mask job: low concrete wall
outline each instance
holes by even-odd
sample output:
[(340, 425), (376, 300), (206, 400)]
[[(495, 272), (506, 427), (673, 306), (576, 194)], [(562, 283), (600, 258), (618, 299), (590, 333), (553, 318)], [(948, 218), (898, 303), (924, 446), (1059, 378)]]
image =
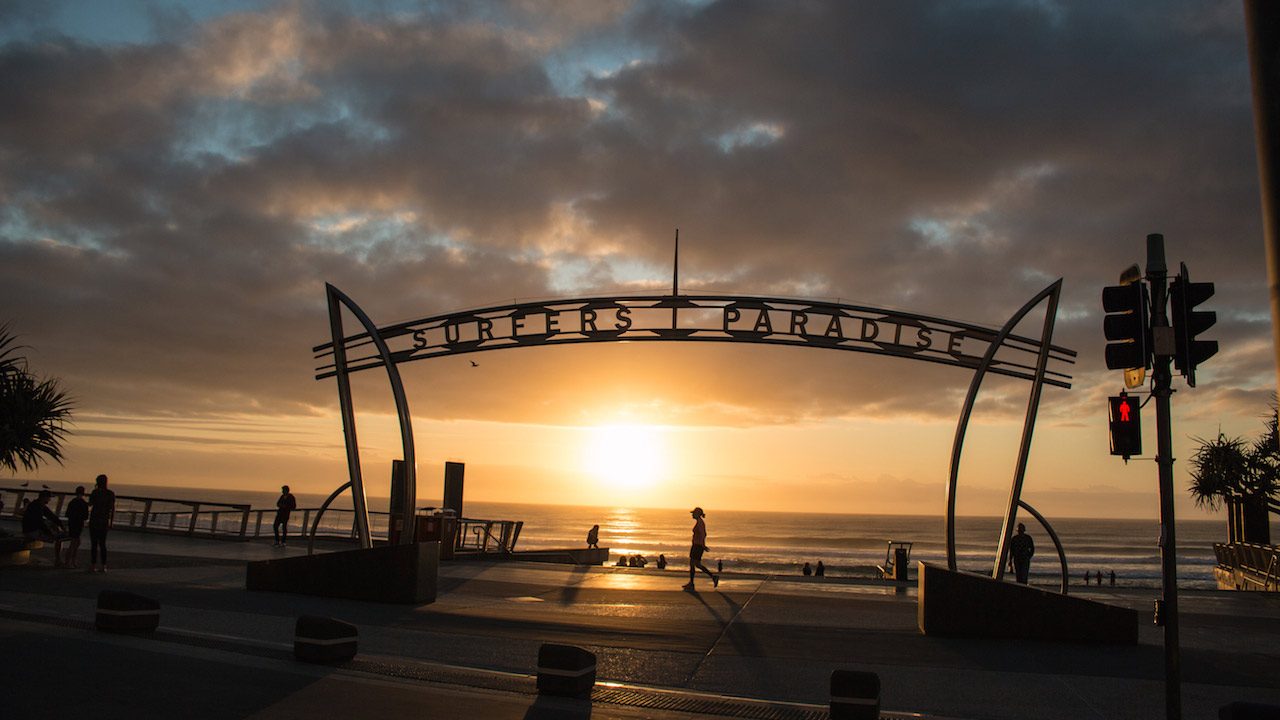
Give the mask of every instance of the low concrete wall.
[(524, 551), (509, 553), (456, 552), (452, 560), (461, 561), (486, 561), (490, 562), (519, 561), (564, 564), (588, 566), (593, 565), (603, 565), (609, 558), (609, 548), (575, 548), (571, 549), (555, 549)]
[(918, 625), (922, 634), (941, 636), (1032, 639), (1107, 644), (1136, 644), (1138, 639), (1138, 613), (1133, 610), (973, 574), (950, 571), (945, 567), (919, 562)]
[(439, 542), (430, 542), (352, 550), (247, 563), (246, 588), (250, 590), (285, 592), (391, 603), (422, 604), (435, 602), (438, 581)]

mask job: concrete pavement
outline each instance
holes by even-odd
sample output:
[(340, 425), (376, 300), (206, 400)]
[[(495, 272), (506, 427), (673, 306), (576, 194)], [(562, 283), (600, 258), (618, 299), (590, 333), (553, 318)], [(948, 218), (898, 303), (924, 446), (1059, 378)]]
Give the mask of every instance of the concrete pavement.
[[(428, 606), (410, 607), (244, 591), (244, 561), (304, 551), (261, 543), (197, 540), (118, 532), (112, 535), (113, 563), (106, 575), (53, 569), (46, 549), (38, 567), (0, 568), (0, 651), (24, 669), (0, 679), (5, 697), (35, 695), (69, 711), (82, 707), (86, 697), (58, 691), (41, 658), (56, 658), (80, 678), (108, 672), (107, 689), (127, 699), (155, 684), (123, 669), (148, 668), (169, 688), (196, 685), (193, 695), (221, 698), (225, 716), (302, 717), (304, 707), (352, 717), (372, 708), (454, 708), (439, 717), (681, 717), (680, 703), (653, 701), (653, 693), (685, 694), (684, 707), (750, 717), (768, 707), (775, 717), (822, 717), (831, 669), (848, 667), (879, 673), (885, 710), (957, 718), (1163, 718), (1163, 656), (1160, 629), (1144, 625), (1138, 647), (943, 639), (920, 636), (915, 625), (915, 589), (852, 580), (726, 576), (717, 591), (701, 581), (698, 594), (678, 589), (688, 576), (673, 569), (580, 568), (524, 563), (453, 562), (442, 566), (439, 601)], [(1185, 717), (1215, 717), (1218, 706), (1234, 700), (1280, 703), (1280, 595), (1187, 591), (1182, 594)], [(614, 700), (582, 705), (539, 699), (530, 693), (537, 648), (543, 641), (576, 644), (598, 653), (600, 679), (622, 684)], [(301, 614), (331, 615), (358, 625), (362, 666), (340, 669), (304, 666), (288, 658), (294, 620)], [(85, 629), (99, 589), (124, 588), (162, 601), (162, 639), (116, 638)], [(1101, 588), (1080, 594), (1149, 612), (1156, 590)], [(746, 716), (725, 696), (769, 701)]]

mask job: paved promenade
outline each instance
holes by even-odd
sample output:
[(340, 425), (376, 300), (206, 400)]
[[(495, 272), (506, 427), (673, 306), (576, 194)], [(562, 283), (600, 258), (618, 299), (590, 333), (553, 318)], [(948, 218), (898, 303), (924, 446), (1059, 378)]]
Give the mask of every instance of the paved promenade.
[[(420, 608), (244, 591), (244, 561), (305, 552), (301, 548), (275, 549), (269, 543), (193, 540), (119, 532), (112, 534), (112, 569), (103, 575), (51, 568), (51, 551), (40, 550), (38, 566), (0, 568), (0, 651), (6, 659), (0, 682), (8, 717), (48, 716), (133, 717), (145, 716), (298, 718), (376, 716), (491, 718), (663, 718), (715, 713), (741, 717), (825, 718), (829, 672), (838, 667), (878, 672), (886, 717), (987, 718), (1160, 718), (1164, 709), (1162, 632), (1144, 624), (1138, 647), (925, 638), (916, 631), (915, 589), (848, 580), (725, 576), (717, 590), (700, 581), (700, 593), (681, 592), (682, 572), (512, 563), (445, 563), (438, 602)], [(1185, 718), (1216, 718), (1217, 707), (1234, 700), (1280, 703), (1280, 595), (1190, 591), (1182, 593)], [(531, 677), (539, 644), (550, 641), (582, 645), (598, 654), (601, 685), (591, 703), (537, 698)], [(294, 620), (301, 614), (329, 615), (355, 623), (360, 630), (360, 658), (347, 668), (316, 667), (294, 662), (290, 654)], [(131, 590), (161, 600), (162, 629), (153, 639), (105, 635), (91, 630), (95, 595), (105, 587)], [(1140, 609), (1146, 617), (1157, 592), (1150, 589), (1080, 589), (1079, 594)]]

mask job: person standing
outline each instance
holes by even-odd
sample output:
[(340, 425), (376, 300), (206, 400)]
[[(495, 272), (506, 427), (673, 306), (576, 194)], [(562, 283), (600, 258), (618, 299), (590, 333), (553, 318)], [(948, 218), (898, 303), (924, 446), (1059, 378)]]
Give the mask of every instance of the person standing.
[(290, 514), (297, 508), (296, 499), (291, 493), (289, 486), (285, 485), (281, 487), (281, 495), (277, 501), (277, 514), (272, 526), (276, 547), (287, 546), (287, 533)]
[(599, 524), (592, 526), (588, 533), (586, 539), (588, 549), (598, 548), (599, 534)]
[(63, 564), (65, 567), (72, 568), (78, 567), (77, 557), (84, 526), (89, 516), (89, 505), (85, 498), (85, 486), (77, 486), (74, 497), (69, 501), (66, 511), (67, 524), (70, 541)]
[(1016, 581), (1021, 584), (1028, 584), (1030, 563), (1035, 551), (1033, 538), (1025, 532), (1025, 527), (1024, 523), (1018, 523), (1016, 533), (1010, 540), (1009, 550), (1015, 572)]
[[(90, 572), (105, 572), (107, 560), (106, 540), (108, 531), (113, 522), (116, 498), (114, 492), (108, 489), (108, 477), (103, 473), (95, 478), (95, 488), (89, 496), (90, 511), (88, 520), (91, 544), (91, 561)], [(99, 565), (99, 553), (102, 557)]]
[(825, 577), (825, 566), (822, 560), (818, 560), (815, 570), (815, 577)]
[(696, 571), (700, 569), (712, 579), (713, 587), (718, 587), (719, 576), (713, 573), (702, 564), (702, 557), (708, 548), (706, 544), (707, 532), (705, 521), (705, 514), (701, 507), (696, 507), (690, 512), (695, 521), (692, 531), (692, 542), (689, 557), (689, 582), (682, 588), (693, 592), (696, 588), (694, 582)]

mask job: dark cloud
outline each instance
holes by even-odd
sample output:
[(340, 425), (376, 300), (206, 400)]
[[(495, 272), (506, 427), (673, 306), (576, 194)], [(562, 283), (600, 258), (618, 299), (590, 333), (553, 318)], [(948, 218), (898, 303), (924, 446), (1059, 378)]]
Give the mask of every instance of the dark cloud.
[[(634, 288), (638, 266), (654, 288), (666, 287), (672, 227), (681, 227), (684, 287), (848, 299), (996, 325), (1054, 278), (1066, 278), (1057, 341), (1080, 350), (1077, 391), (1050, 393), (1044, 411), (1065, 424), (1093, 412), (1118, 379), (1101, 369), (1100, 288), (1143, 255), (1145, 233), (1163, 231), (1173, 260), (1186, 259), (1198, 278), (1217, 281), (1222, 351), (1202, 377), (1202, 406), (1245, 415), (1273, 381), (1243, 34), (1233, 3), (839, 3), (582, 4), (580, 8), (517, 2), (409, 16), (280, 5), (199, 22), (179, 13), (156, 14), (157, 41), (103, 46), (56, 35), (0, 45), (0, 309), (40, 348), (46, 370), (60, 374), (94, 410), (139, 413), (309, 413), (332, 406), (331, 387), (313, 382), (310, 348), (328, 334), (322, 283), (335, 282), (381, 323), (512, 299)], [(925, 417), (953, 417), (968, 381), (964, 372), (844, 354), (729, 347), (661, 349), (623, 346), (585, 351), (537, 350), (485, 361), (485, 381), (458, 379), (451, 365), (414, 369), (416, 412), (432, 416), (575, 422), (584, 410), (583, 386), (598, 389), (591, 399), (657, 409), (678, 421), (748, 424), (886, 413), (898, 403)], [(1026, 386), (994, 382), (979, 412), (1018, 419)], [(571, 90), (549, 70), (590, 55), (600, 68)], [(676, 387), (654, 368), (679, 369)]]

